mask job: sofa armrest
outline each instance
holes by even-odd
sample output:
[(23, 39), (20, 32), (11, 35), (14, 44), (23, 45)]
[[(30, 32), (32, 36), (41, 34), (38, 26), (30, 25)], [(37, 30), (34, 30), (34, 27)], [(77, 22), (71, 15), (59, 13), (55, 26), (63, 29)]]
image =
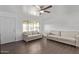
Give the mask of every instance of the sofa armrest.
[(79, 47), (79, 35), (76, 35), (75, 40), (76, 38), (76, 46)]
[(78, 39), (79, 39), (79, 35), (76, 35), (75, 38)]

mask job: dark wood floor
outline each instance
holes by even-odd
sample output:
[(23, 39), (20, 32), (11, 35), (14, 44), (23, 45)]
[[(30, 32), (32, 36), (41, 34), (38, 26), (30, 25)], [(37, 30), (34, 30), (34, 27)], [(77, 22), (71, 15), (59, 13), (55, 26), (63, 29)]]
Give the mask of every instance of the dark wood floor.
[(11, 43), (6, 44), (2, 45), (1, 46), (1, 53), (5, 53), (14, 54), (78, 54), (79, 52), (79, 48), (78, 48), (74, 46), (72, 46), (65, 44), (53, 41), (44, 39), (41, 39), (37, 40), (29, 42), (25, 43), (27, 42), (22, 41)]

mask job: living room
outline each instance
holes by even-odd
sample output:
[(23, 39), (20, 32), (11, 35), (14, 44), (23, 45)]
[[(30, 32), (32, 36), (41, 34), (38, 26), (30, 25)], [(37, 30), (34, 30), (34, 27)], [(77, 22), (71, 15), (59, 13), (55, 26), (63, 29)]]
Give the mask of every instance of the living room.
[[(24, 54), (24, 53), (26, 54), (31, 53), (36, 54), (34, 53), (39, 54), (52, 54), (50, 53), (55, 54), (61, 53), (59, 54), (67, 53), (79, 53), (79, 19), (78, 21), (79, 17), (79, 5), (0, 5), (0, 39), (1, 49), (1, 53), (15, 53), (13, 54), (17, 53)], [(60, 50), (57, 50), (58, 49)]]

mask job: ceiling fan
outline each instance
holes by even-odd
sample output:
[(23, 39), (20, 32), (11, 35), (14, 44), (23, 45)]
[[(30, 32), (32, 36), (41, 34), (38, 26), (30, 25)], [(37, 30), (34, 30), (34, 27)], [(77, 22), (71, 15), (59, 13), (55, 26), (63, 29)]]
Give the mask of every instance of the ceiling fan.
[(40, 15), (43, 13), (49, 13), (51, 12), (47, 10), (53, 6), (51, 5), (35, 5), (35, 9), (36, 7)]

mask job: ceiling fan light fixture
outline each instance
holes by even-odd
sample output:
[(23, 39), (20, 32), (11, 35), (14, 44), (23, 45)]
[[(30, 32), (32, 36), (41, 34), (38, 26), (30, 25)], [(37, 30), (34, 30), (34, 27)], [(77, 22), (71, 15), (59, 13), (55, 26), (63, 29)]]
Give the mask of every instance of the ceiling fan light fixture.
[(50, 13), (50, 11), (47, 11), (48, 9), (52, 7), (52, 5), (46, 5), (48, 6), (42, 5), (35, 5), (34, 7), (36, 8), (36, 12), (40, 14), (39, 15), (43, 14), (44, 13)]
[(43, 9), (42, 11), (39, 12), (44, 13)]

